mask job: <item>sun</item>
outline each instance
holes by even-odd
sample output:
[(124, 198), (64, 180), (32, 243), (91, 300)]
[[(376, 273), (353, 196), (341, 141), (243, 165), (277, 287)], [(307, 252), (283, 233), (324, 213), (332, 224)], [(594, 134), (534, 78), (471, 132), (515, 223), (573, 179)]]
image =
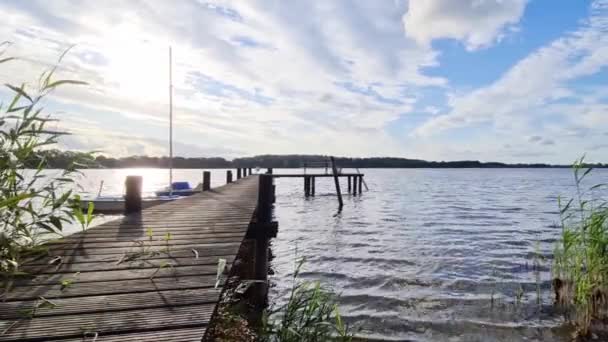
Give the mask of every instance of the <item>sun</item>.
[(115, 45), (108, 55), (109, 63), (106, 76), (111, 86), (124, 97), (146, 102), (168, 102), (169, 72), (169, 59), (168, 46), (164, 49), (157, 45), (153, 45), (145, 43), (125, 43)]

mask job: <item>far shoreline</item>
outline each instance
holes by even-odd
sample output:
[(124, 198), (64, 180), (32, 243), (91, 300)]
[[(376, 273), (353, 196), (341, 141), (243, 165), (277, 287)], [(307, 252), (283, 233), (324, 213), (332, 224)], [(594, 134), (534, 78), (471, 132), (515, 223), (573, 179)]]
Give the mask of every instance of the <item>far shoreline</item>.
[[(243, 157), (230, 160), (223, 157), (174, 157), (134, 156), (115, 158), (99, 154), (90, 163), (77, 165), (77, 169), (125, 169), (129, 168), (216, 169), (247, 168), (257, 168), (298, 169), (306, 168), (317, 169), (329, 168), (329, 156), (323, 155), (301, 155), (297, 154), (275, 155), (259, 155), (251, 157)], [(341, 157), (335, 157), (337, 167), (349, 169), (486, 169), (571, 168), (571, 164), (554, 164), (538, 162), (523, 163), (484, 162), (476, 160), (444, 161), (432, 161), (394, 157), (367, 157), (363, 158)], [(84, 152), (74, 151), (48, 150), (42, 153), (51, 168), (65, 168), (69, 166), (68, 161), (80, 155), (88, 155)], [(608, 163), (583, 163), (583, 168), (608, 168)], [(34, 162), (31, 167), (35, 167)]]

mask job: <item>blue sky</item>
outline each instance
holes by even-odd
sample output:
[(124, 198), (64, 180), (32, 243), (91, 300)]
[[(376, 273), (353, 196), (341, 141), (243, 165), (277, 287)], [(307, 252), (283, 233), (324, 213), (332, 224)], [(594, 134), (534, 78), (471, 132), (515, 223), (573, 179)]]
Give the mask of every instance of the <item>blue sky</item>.
[[(47, 108), (63, 119), (60, 125), (74, 133), (61, 143), (66, 149), (103, 150), (108, 155), (167, 154), (168, 104), (168, 45), (173, 46), (174, 76), (175, 149), (179, 155), (232, 157), (266, 153), (313, 153), (352, 156), (396, 156), (434, 160), (474, 159), (488, 161), (569, 163), (585, 152), (589, 160), (608, 162), (608, 0), (527, 0), (245, 1), (25, 1), (9, 0), (0, 2), (4, 22), (0, 30), (1, 39), (13, 42), (6, 54), (21, 58), (0, 68), (2, 83), (35, 82), (37, 74), (53, 65), (63, 50), (74, 45), (60, 66), (59, 76), (87, 81), (89, 86), (63, 88), (47, 101)], [(9, 95), (0, 91), (3, 100)]]

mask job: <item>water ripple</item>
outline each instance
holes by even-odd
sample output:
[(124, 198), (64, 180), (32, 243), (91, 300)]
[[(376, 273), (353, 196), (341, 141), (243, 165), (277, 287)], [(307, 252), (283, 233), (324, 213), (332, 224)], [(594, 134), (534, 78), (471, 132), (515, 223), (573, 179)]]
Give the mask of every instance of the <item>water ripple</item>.
[[(370, 191), (358, 196), (344, 195), (344, 210), (336, 215), (336, 198), (333, 194), (333, 182), (317, 182), (317, 192), (324, 195), (305, 200), (299, 180), (277, 179), (277, 199), (275, 214), (280, 225), (278, 237), (273, 242), (275, 272), (271, 297), (278, 302), (283, 301), (291, 282), (296, 257), (308, 257), (300, 276), (305, 280), (319, 280), (341, 294), (340, 301), (343, 315), (363, 339), (397, 341), (570, 341), (571, 327), (565, 325), (561, 316), (552, 310), (551, 261), (555, 242), (560, 233), (557, 196), (570, 196), (573, 190), (570, 169), (529, 169), (377, 170), (364, 170)], [(608, 170), (597, 170), (596, 183), (608, 182)]]

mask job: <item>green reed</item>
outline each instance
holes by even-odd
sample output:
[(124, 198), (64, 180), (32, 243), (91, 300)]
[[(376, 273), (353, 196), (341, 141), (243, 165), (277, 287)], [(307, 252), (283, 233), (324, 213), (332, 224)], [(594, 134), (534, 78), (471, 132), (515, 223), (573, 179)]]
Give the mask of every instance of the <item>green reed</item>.
[[(5, 85), (12, 94), (8, 101), (0, 101), (0, 279), (4, 294), (11, 288), (15, 277), (27, 274), (21, 270), (22, 264), (29, 258), (46, 252), (44, 243), (47, 238), (60, 235), (64, 225), (78, 222), (84, 230), (92, 220), (92, 206), (85, 212), (80, 208), (79, 197), (70, 190), (65, 190), (73, 187), (77, 167), (92, 161), (92, 155), (84, 153), (76, 155), (69, 167), (58, 172), (48, 172), (50, 166), (44, 152), (57, 144), (59, 138), (67, 133), (47, 128), (49, 124), (57, 121), (44, 111), (43, 100), (60, 86), (84, 84), (83, 82), (68, 80), (56, 80), (54, 76), (57, 69), (57, 65), (49, 70), (42, 73), (35, 84)], [(9, 43), (0, 43), (0, 67), (18, 61), (14, 58), (3, 57), (10, 45)], [(59, 58), (58, 64), (65, 54)]]
[(294, 273), (293, 283), (287, 303), (276, 309), (264, 313), (263, 325), (261, 336), (261, 341), (278, 341), (282, 342), (299, 341), (352, 341), (353, 337), (348, 327), (343, 321), (339, 312), (335, 294), (330, 290), (322, 286), (320, 282), (303, 282), (298, 280), (299, 272), (305, 259), (301, 259)]
[(565, 204), (559, 198), (560, 218), (562, 231), (561, 238), (555, 249), (555, 257), (553, 265), (554, 287), (558, 303), (566, 310), (573, 322), (577, 327), (577, 336), (582, 337), (590, 335), (592, 322), (608, 318), (608, 303), (606, 299), (608, 287), (608, 204), (605, 199), (593, 198), (593, 190), (605, 187), (603, 183), (584, 190), (582, 184), (583, 180), (591, 173), (592, 169), (585, 166), (583, 157), (574, 163), (573, 170), (576, 189), (576, 196)]

